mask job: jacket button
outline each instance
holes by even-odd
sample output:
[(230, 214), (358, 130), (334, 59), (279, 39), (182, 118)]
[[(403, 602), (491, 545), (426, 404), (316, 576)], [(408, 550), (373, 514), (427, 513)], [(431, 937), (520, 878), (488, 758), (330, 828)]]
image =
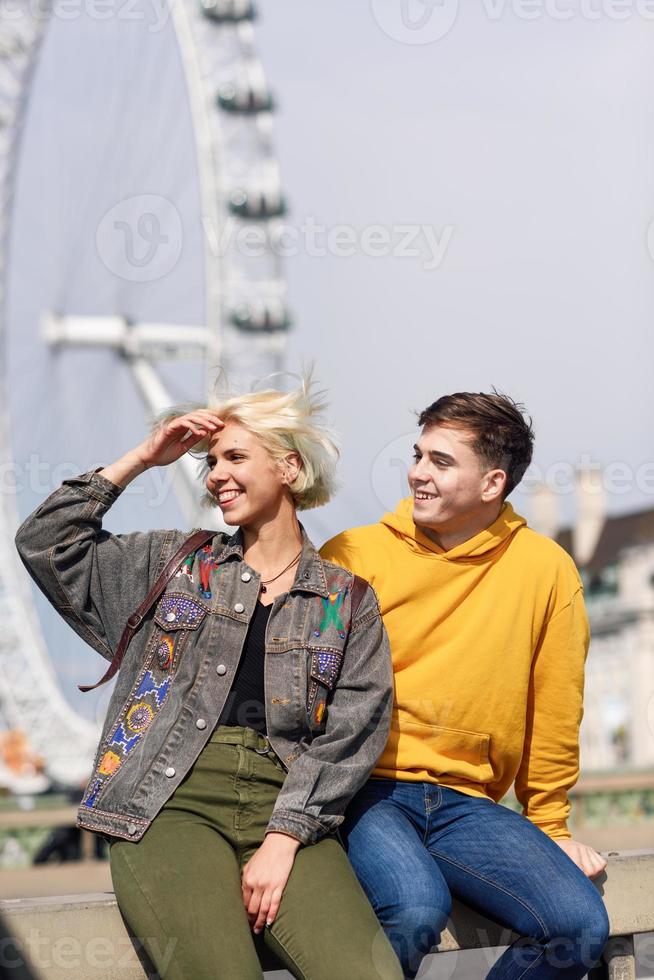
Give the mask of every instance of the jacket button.
[(221, 664), (217, 665), (216, 670), (217, 674), (221, 675), (221, 676), (225, 674), (227, 669), (225, 665), (224, 664)]
[(136, 834), (137, 830), (137, 826), (133, 823), (129, 823), (126, 828), (128, 835), (132, 835)]
[(165, 770), (165, 775), (170, 778), (174, 776), (175, 774), (175, 768), (171, 766)]
[(251, 581), (252, 576), (249, 572), (245, 571), (246, 572), (243, 572), (241, 576), (241, 580), (246, 583)]
[(234, 610), (238, 613), (243, 613), (245, 608), (243, 604), (244, 603), (238, 602), (234, 605)]
[(200, 730), (202, 730), (206, 728), (207, 724), (206, 720), (203, 718), (198, 718), (196, 721), (196, 727)]
[(168, 622), (174, 622), (176, 617), (174, 612), (170, 612), (166, 614), (165, 619)]

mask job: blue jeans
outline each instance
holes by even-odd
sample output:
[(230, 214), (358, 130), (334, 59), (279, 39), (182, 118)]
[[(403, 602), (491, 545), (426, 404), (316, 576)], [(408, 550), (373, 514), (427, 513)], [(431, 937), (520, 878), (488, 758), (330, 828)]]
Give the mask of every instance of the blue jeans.
[(556, 843), (524, 817), (496, 803), (430, 783), (371, 778), (350, 803), (341, 832), (352, 865), (409, 978), (415, 977), (422, 958), (437, 942), (450, 914), (452, 896), (523, 937), (507, 949), (487, 975), (494, 980), (579, 980), (599, 958), (609, 933), (608, 917), (602, 899), (592, 883)]

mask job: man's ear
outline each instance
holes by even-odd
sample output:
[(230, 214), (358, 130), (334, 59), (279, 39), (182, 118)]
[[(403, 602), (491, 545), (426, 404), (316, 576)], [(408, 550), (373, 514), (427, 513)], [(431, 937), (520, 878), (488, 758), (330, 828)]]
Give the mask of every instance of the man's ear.
[(296, 480), (302, 469), (302, 459), (298, 452), (291, 452), (285, 455), (281, 463), (283, 478), (283, 482), (290, 485)]
[(505, 471), (501, 469), (494, 469), (484, 475), (482, 486), (482, 501), (485, 503), (491, 503), (500, 500), (505, 490), (507, 479), (507, 475)]

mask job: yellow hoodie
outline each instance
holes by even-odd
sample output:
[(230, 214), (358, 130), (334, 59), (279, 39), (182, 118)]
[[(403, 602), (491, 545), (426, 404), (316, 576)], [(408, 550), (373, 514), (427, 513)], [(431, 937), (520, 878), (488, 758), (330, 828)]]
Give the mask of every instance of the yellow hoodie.
[(532, 531), (507, 502), (493, 525), (452, 550), (444, 551), (412, 522), (413, 498), (407, 498), (377, 524), (345, 531), (322, 546), (321, 555), (366, 578), (376, 590), (390, 641), (395, 673), (395, 701), (391, 735), (373, 775), (392, 779), (428, 781), (499, 802), (515, 780), (515, 792), (526, 816), (552, 838), (569, 838), (566, 822), (570, 807), (567, 794), (578, 778), (578, 731), (582, 715), (583, 677), (589, 638), (581, 581), (572, 559), (553, 541)]

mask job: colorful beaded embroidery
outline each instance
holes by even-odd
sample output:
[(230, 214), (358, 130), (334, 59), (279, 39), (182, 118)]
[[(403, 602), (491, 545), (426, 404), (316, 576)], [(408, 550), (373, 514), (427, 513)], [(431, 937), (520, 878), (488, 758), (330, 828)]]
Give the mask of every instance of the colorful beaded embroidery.
[(342, 655), (329, 651), (320, 651), (313, 652), (312, 659), (311, 676), (331, 689), (335, 682), (341, 665)]
[(93, 807), (100, 792), (139, 742), (165, 701), (172, 679), (170, 675), (166, 676), (162, 682), (158, 683), (151, 670), (147, 670), (134, 695), (134, 702), (118, 727), (97, 766), (97, 778), (92, 781), (87, 795), (81, 804), (89, 809)]
[(131, 707), (127, 714), (125, 723), (128, 729), (133, 732), (142, 732), (148, 727), (154, 716), (154, 712), (150, 705), (146, 702), (138, 702)]
[(172, 663), (174, 647), (174, 642), (171, 637), (165, 636), (161, 641), (157, 649), (157, 662), (159, 667), (162, 671), (168, 669)]
[(187, 628), (198, 626), (206, 612), (204, 606), (198, 603), (191, 598), (181, 593), (166, 593), (161, 599), (158, 607), (156, 620), (167, 629)]

